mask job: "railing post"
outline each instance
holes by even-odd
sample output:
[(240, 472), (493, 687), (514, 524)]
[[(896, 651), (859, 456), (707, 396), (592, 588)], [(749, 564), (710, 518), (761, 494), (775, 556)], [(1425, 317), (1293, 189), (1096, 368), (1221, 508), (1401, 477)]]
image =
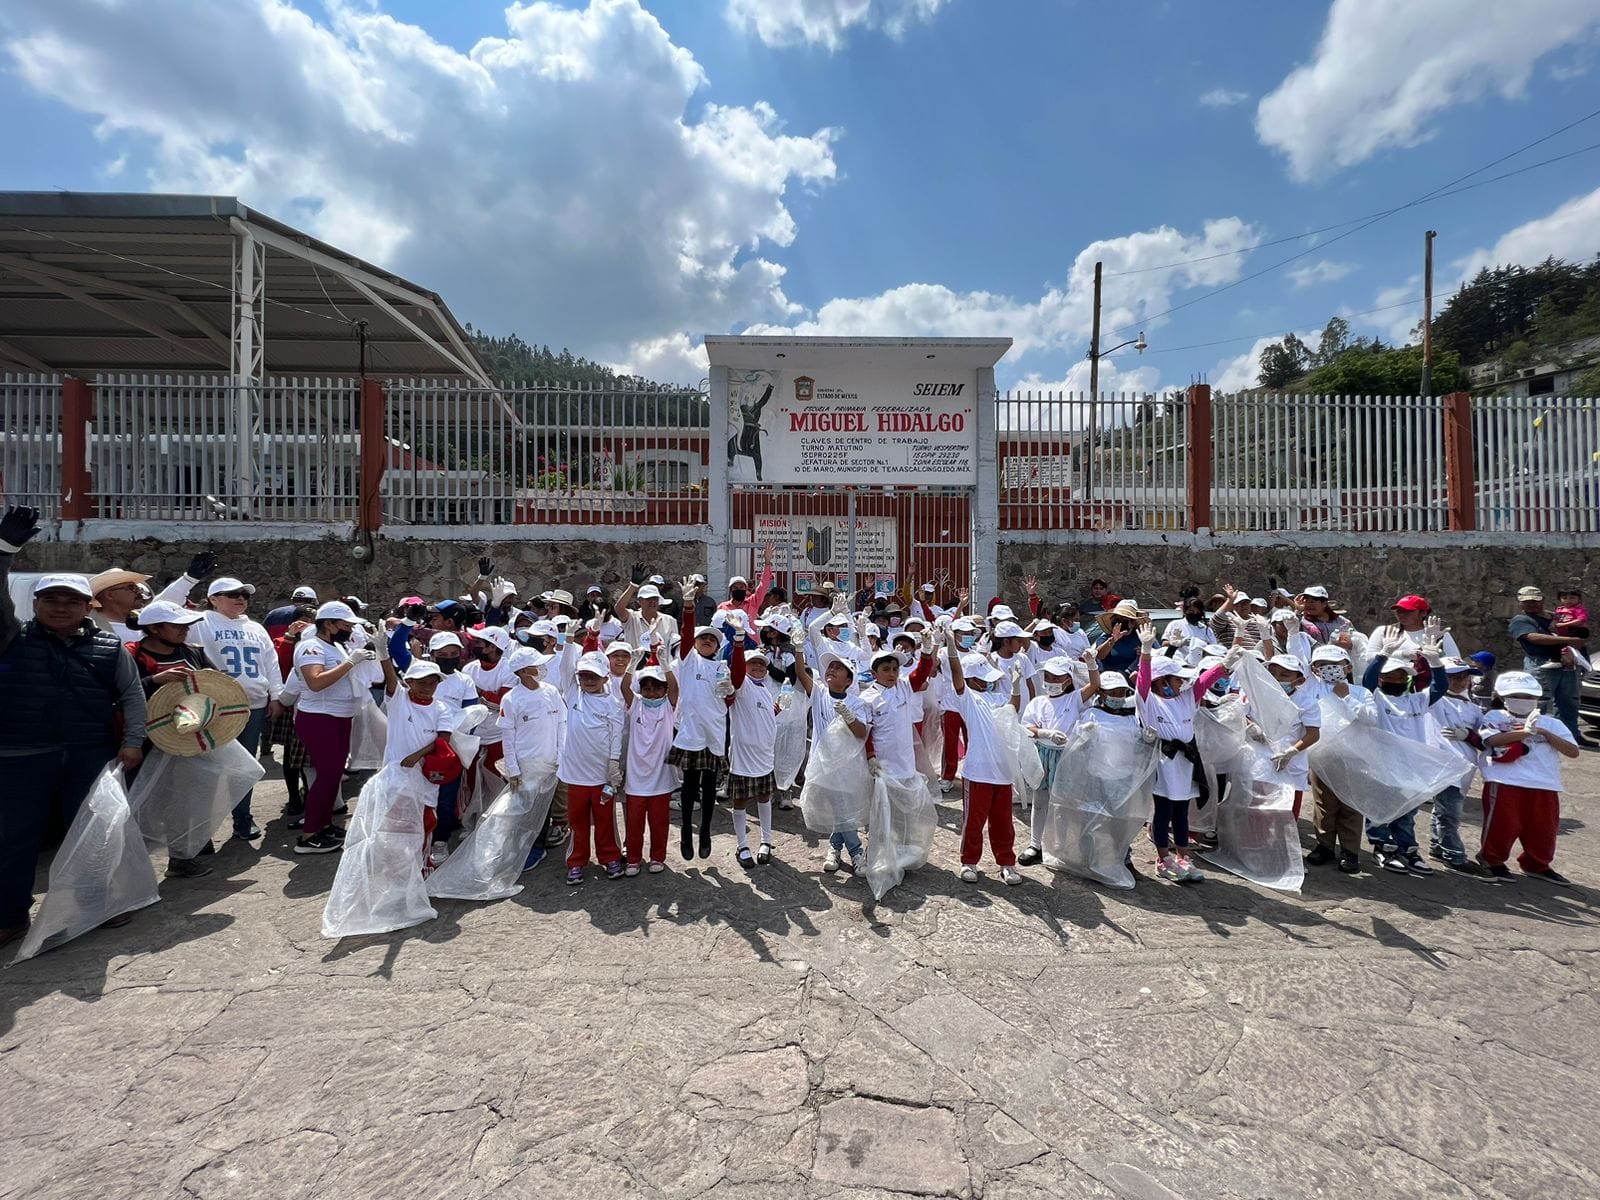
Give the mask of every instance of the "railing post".
[(1472, 409), (1470, 393), (1456, 392), (1443, 397), (1443, 412), (1446, 474), (1447, 528), (1453, 531), (1470, 531), (1476, 529), (1476, 507)]
[(1210, 385), (1195, 384), (1187, 389), (1186, 417), (1187, 435), (1186, 482), (1189, 530), (1196, 533), (1209, 532), (1212, 525), (1212, 496), (1214, 441), (1212, 417), (1212, 395)]
[(93, 387), (84, 379), (68, 376), (63, 378), (61, 388), (61, 456), (59, 473), (61, 514), (62, 520), (83, 520), (93, 516), (92, 477), (89, 469), (90, 433), (93, 422)]
[(382, 483), (389, 456), (385, 422), (386, 395), (381, 381), (365, 378), (361, 383), (359, 415), (359, 434), (360, 440), (358, 530), (369, 533), (376, 532), (382, 525)]

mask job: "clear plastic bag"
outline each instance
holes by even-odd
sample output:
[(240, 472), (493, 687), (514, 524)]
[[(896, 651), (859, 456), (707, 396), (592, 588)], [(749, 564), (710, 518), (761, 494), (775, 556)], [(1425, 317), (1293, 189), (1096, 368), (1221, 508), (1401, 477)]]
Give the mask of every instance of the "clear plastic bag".
[(414, 769), (391, 763), (372, 777), (361, 790), (323, 916), (322, 935), (329, 938), (382, 933), (413, 926), (436, 916), (428, 900), (422, 875), (424, 831), (423, 812), (430, 787)]
[(147, 755), (128, 794), (130, 810), (151, 850), (163, 849), (175, 860), (197, 857), (218, 828), (229, 819), (232, 809), (264, 776), (264, 768), (236, 740), (194, 757), (176, 757), (153, 748)]
[(992, 709), (997, 736), (1006, 747), (1013, 763), (1013, 785), (1019, 794), (1025, 794), (1040, 785), (1044, 777), (1044, 768), (1036, 745), (1025, 730), (1015, 709), (1007, 703)]
[(924, 777), (919, 774), (903, 778), (892, 778), (884, 773), (873, 780), (866, 851), (866, 877), (875, 899), (880, 899), (903, 880), (905, 873), (926, 864), (938, 824), (936, 803)]
[(826, 835), (836, 832), (861, 829), (865, 824), (871, 792), (871, 779), (866, 762), (863, 739), (856, 737), (842, 719), (835, 718), (814, 742), (800, 798), (800, 805), (806, 826), (815, 833)]
[(1309, 766), (1324, 786), (1374, 824), (1385, 824), (1414, 810), (1450, 786), (1465, 786), (1474, 766), (1450, 748), (1414, 741), (1367, 722), (1353, 722), (1348, 707), (1335, 695), (1323, 695), (1321, 702), (1323, 724), (1319, 740), (1308, 752)]
[(1271, 770), (1270, 755), (1261, 747), (1252, 747), (1247, 770), (1234, 778), (1216, 813), (1218, 848), (1198, 853), (1215, 866), (1267, 888), (1300, 892), (1305, 872), (1297, 823), (1292, 811), (1294, 789), (1286, 784), (1259, 780), (1259, 761), (1265, 758), (1267, 771)]
[(1073, 731), (1057, 763), (1041, 842), (1046, 866), (1120, 888), (1132, 888), (1135, 882), (1126, 864), (1128, 852), (1151, 813), (1150, 785), (1156, 771), (1158, 748), (1137, 736), (1136, 726), (1125, 732), (1085, 718)]
[(776, 790), (782, 792), (792, 788), (806, 757), (807, 730), (810, 707), (803, 692), (791, 693), (790, 703), (777, 714), (774, 750), (774, 777)]
[(943, 712), (933, 701), (930, 695), (926, 705), (926, 713), (921, 733), (914, 746), (917, 767), (935, 790), (935, 797), (942, 779), (944, 745)]
[(352, 771), (374, 771), (382, 768), (387, 740), (387, 718), (381, 707), (364, 696), (360, 702), (353, 722), (351, 748), (348, 760), (348, 769)]
[(63, 944), (118, 915), (156, 903), (160, 899), (154, 867), (136, 823), (131, 818), (128, 799), (119, 765), (113, 761), (102, 773), (82, 803), (50, 867), (48, 889), (37, 914), (13, 961), (20, 962)]
[(1215, 707), (1198, 707), (1194, 721), (1195, 740), (1209, 792), (1207, 804), (1190, 806), (1189, 825), (1191, 832), (1211, 834), (1216, 830), (1216, 813), (1226, 786), (1240, 775), (1246, 747), (1244, 731), (1246, 719), (1243, 700), (1236, 694), (1229, 694)]
[(426, 892), (430, 897), (488, 901), (508, 898), (523, 890), (517, 880), (550, 808), (557, 781), (556, 763), (530, 765), (517, 788), (506, 785), (486, 809), (480, 820), (452, 854), (426, 878)]
[(1276, 745), (1295, 738), (1300, 721), (1298, 707), (1267, 670), (1266, 666), (1252, 655), (1246, 654), (1238, 661), (1233, 674), (1248, 701), (1250, 716), (1261, 730), (1268, 744)]

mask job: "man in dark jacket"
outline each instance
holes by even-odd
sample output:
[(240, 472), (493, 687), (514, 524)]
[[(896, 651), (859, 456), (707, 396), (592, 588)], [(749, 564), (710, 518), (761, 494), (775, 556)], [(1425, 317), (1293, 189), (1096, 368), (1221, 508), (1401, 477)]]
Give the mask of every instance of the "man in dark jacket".
[(126, 770), (139, 766), (146, 727), (146, 702), (134, 663), (115, 636), (99, 629), (89, 617), (92, 594), (87, 579), (80, 575), (46, 574), (34, 586), (32, 619), (20, 624), (10, 597), (9, 576), (12, 559), (38, 531), (37, 509), (12, 507), (0, 519), (0, 859), (0, 946), (26, 935), (38, 854), (53, 803), (59, 805), (68, 824), (109, 760), (118, 759)]

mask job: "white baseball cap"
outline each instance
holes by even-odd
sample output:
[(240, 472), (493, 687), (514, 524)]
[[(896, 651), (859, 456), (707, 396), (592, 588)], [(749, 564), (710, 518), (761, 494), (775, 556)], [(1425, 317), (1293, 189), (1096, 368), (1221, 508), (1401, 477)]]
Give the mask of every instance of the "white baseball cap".
[(212, 581), (208, 587), (206, 593), (208, 597), (215, 596), (219, 594), (243, 590), (249, 595), (255, 595), (256, 589), (254, 585), (246, 584), (234, 577), (222, 577)]
[(291, 599), (313, 602), (317, 602), (317, 596), (315, 590), (308, 586), (302, 585), (295, 588), (291, 594)]
[(920, 590), (924, 593), (933, 593), (936, 589), (934, 584), (930, 582), (922, 584)]
[(634, 652), (634, 647), (623, 641), (614, 641), (605, 648), (604, 653), (607, 658), (614, 654), (622, 653), (631, 656)]
[(319, 621), (340, 620), (354, 622), (359, 619), (356, 613), (346, 604), (341, 601), (329, 601), (320, 605), (316, 611), (314, 620)]
[(463, 644), (460, 638), (455, 632), (443, 631), (434, 634), (429, 640), (428, 649), (430, 653), (434, 653), (441, 649), (450, 647), (463, 648)]
[(733, 575), (728, 582), (728, 586), (730, 589), (737, 584), (744, 584), (748, 587), (748, 581), (743, 575)]
[(1015, 620), (1015, 615), (1012, 609), (1006, 605), (1002, 604), (996, 606), (988, 612), (988, 618), (992, 620), (1005, 621)]
[(586, 673), (604, 677), (610, 674), (610, 668), (604, 657), (595, 652), (589, 652), (580, 657), (576, 665), (576, 673)]
[(1335, 663), (1350, 663), (1350, 656), (1344, 648), (1337, 645), (1328, 644), (1319, 646), (1314, 649), (1311, 658), (1313, 664), (1328, 662)]
[(1173, 657), (1163, 656), (1158, 658), (1154, 658), (1151, 663), (1151, 675), (1153, 679), (1168, 677), (1190, 678), (1194, 675), (1194, 671)]
[(1125, 675), (1119, 672), (1107, 672), (1100, 675), (1100, 689), (1102, 693), (1112, 691), (1131, 690), (1131, 686)]
[(1268, 665), (1277, 667), (1281, 669), (1297, 673), (1304, 676), (1305, 672), (1299, 658), (1286, 654), (1278, 654), (1268, 660)]
[(1298, 595), (1313, 598), (1325, 601), (1329, 600), (1330, 596), (1328, 589), (1324, 586), (1320, 585), (1314, 585), (1306, 588)]
[(550, 661), (552, 656), (543, 654), (530, 647), (518, 647), (508, 658), (508, 666), (514, 674), (530, 668), (542, 668)]
[(661, 594), (659, 588), (653, 584), (647, 584), (638, 589), (637, 597), (640, 601), (653, 599), (656, 600), (661, 600)]
[(402, 675), (403, 680), (413, 680), (431, 677), (442, 678), (443, 673), (440, 667), (432, 661), (421, 659), (413, 659)]
[(138, 613), (138, 627), (142, 629), (156, 623), (168, 623), (182, 625), (190, 625), (203, 620), (203, 614), (168, 601), (157, 600), (145, 605)]
[(32, 594), (37, 596), (46, 591), (53, 590), (68, 590), (85, 598), (92, 600), (94, 596), (89, 579), (85, 575), (68, 573), (56, 573), (42, 576), (33, 587)]
[(1023, 629), (1013, 621), (1005, 620), (996, 625), (993, 636), (997, 639), (1029, 637)]
[(635, 683), (652, 680), (663, 684), (667, 683), (665, 669), (657, 665), (642, 668), (635, 673), (634, 678)]
[(1003, 672), (981, 654), (971, 654), (961, 659), (961, 669), (964, 677), (992, 683), (997, 681), (1003, 677)]
[(1075, 672), (1076, 663), (1072, 658), (1058, 655), (1046, 661), (1042, 666), (1042, 671), (1049, 675), (1064, 677), (1072, 676)]
[(1500, 675), (1494, 685), (1495, 694), (1502, 697), (1513, 696), (1543, 697), (1543, 690), (1539, 682), (1531, 673), (1512, 671)]

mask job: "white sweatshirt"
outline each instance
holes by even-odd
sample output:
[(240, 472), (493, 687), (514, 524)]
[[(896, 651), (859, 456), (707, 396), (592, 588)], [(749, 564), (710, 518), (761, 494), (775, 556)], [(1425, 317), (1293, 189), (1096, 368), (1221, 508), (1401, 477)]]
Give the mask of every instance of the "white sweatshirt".
[(579, 691), (575, 700), (568, 705), (566, 719), (566, 735), (559, 758), (558, 779), (568, 785), (597, 787), (606, 784), (610, 762), (621, 760), (624, 717), (620, 705), (609, 693), (593, 695)]
[(543, 683), (534, 690), (519, 684), (502, 698), (499, 707), (503, 746), (502, 771), (506, 777), (522, 776), (536, 763), (558, 763), (566, 732), (566, 704), (555, 689)]
[(233, 678), (243, 687), (249, 707), (256, 710), (277, 699), (283, 688), (283, 681), (275, 648), (265, 628), (247, 617), (234, 620), (212, 609), (193, 629), (192, 639), (202, 650), (211, 665)]

